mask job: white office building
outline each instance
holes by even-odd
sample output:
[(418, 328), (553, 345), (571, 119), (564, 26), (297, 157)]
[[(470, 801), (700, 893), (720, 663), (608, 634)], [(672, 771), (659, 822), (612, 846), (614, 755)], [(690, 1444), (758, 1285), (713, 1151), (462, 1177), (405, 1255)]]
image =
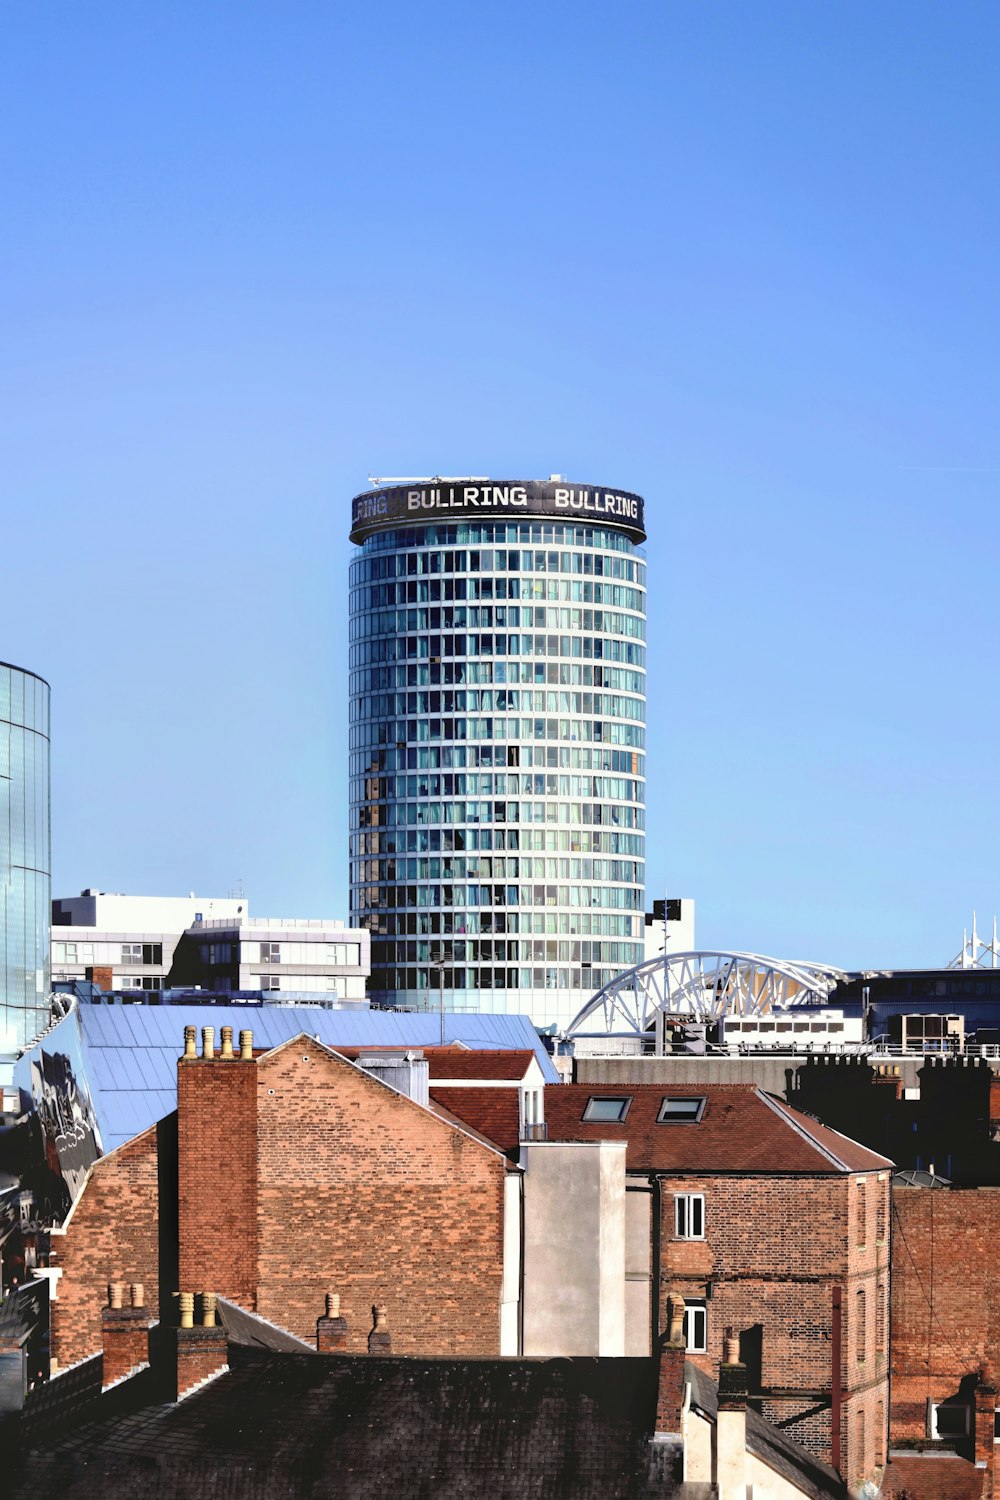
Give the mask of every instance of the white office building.
[(138, 897), (87, 890), (78, 897), (53, 900), (51, 963), (53, 983), (89, 980), (106, 992), (144, 992), (193, 987), (226, 996), (267, 991), (276, 1002), (313, 999), (334, 1004), (365, 1001), (371, 939), (367, 930), (349, 929), (343, 921), (251, 917), (246, 897)]

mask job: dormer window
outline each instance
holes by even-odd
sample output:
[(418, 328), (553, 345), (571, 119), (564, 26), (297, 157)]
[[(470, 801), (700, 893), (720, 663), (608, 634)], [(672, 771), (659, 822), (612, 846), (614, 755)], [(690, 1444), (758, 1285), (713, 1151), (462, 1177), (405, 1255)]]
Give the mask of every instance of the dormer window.
[(705, 1096), (668, 1096), (663, 1099), (657, 1118), (658, 1123), (697, 1123), (702, 1117), (706, 1103)]
[(631, 1102), (631, 1096), (594, 1096), (589, 1099), (582, 1117), (584, 1122), (619, 1123), (625, 1121)]

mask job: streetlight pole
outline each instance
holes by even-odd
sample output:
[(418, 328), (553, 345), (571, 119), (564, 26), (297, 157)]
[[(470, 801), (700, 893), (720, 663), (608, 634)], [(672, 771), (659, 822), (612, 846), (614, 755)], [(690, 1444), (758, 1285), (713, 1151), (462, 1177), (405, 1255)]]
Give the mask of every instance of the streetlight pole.
[(451, 957), (446, 949), (440, 948), (433, 951), (430, 964), (438, 970), (439, 982), (440, 1046), (445, 1046), (445, 1023), (444, 986), (445, 966)]

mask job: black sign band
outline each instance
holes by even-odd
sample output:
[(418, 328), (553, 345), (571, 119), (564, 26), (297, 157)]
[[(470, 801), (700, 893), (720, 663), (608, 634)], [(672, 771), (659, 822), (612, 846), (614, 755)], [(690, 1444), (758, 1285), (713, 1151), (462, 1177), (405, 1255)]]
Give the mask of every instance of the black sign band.
[(474, 518), (493, 519), (545, 518), (615, 527), (637, 542), (645, 541), (643, 498), (633, 493), (558, 481), (437, 480), (375, 489), (356, 496), (352, 502), (351, 541), (359, 544), (374, 533), (401, 525)]

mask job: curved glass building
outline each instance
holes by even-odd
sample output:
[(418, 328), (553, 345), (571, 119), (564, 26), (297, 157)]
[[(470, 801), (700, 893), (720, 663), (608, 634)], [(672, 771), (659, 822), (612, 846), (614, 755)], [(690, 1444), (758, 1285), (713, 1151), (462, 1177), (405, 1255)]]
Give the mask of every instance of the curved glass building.
[(0, 664), (0, 1052), (19, 1049), (47, 1025), (49, 1018), (49, 946), (51, 911), (50, 880), (50, 831), (49, 684), (37, 675), (7, 664)]
[(423, 1008), (524, 1012), (538, 1024), (566, 1024), (590, 994), (643, 956), (645, 730), (645, 581), (643, 501), (631, 494), (554, 480), (546, 481), (418, 480), (368, 492), (353, 499), (351, 538), (360, 549), (351, 566), (350, 850), (352, 924), (370, 928), (372, 945), (371, 1000)]

